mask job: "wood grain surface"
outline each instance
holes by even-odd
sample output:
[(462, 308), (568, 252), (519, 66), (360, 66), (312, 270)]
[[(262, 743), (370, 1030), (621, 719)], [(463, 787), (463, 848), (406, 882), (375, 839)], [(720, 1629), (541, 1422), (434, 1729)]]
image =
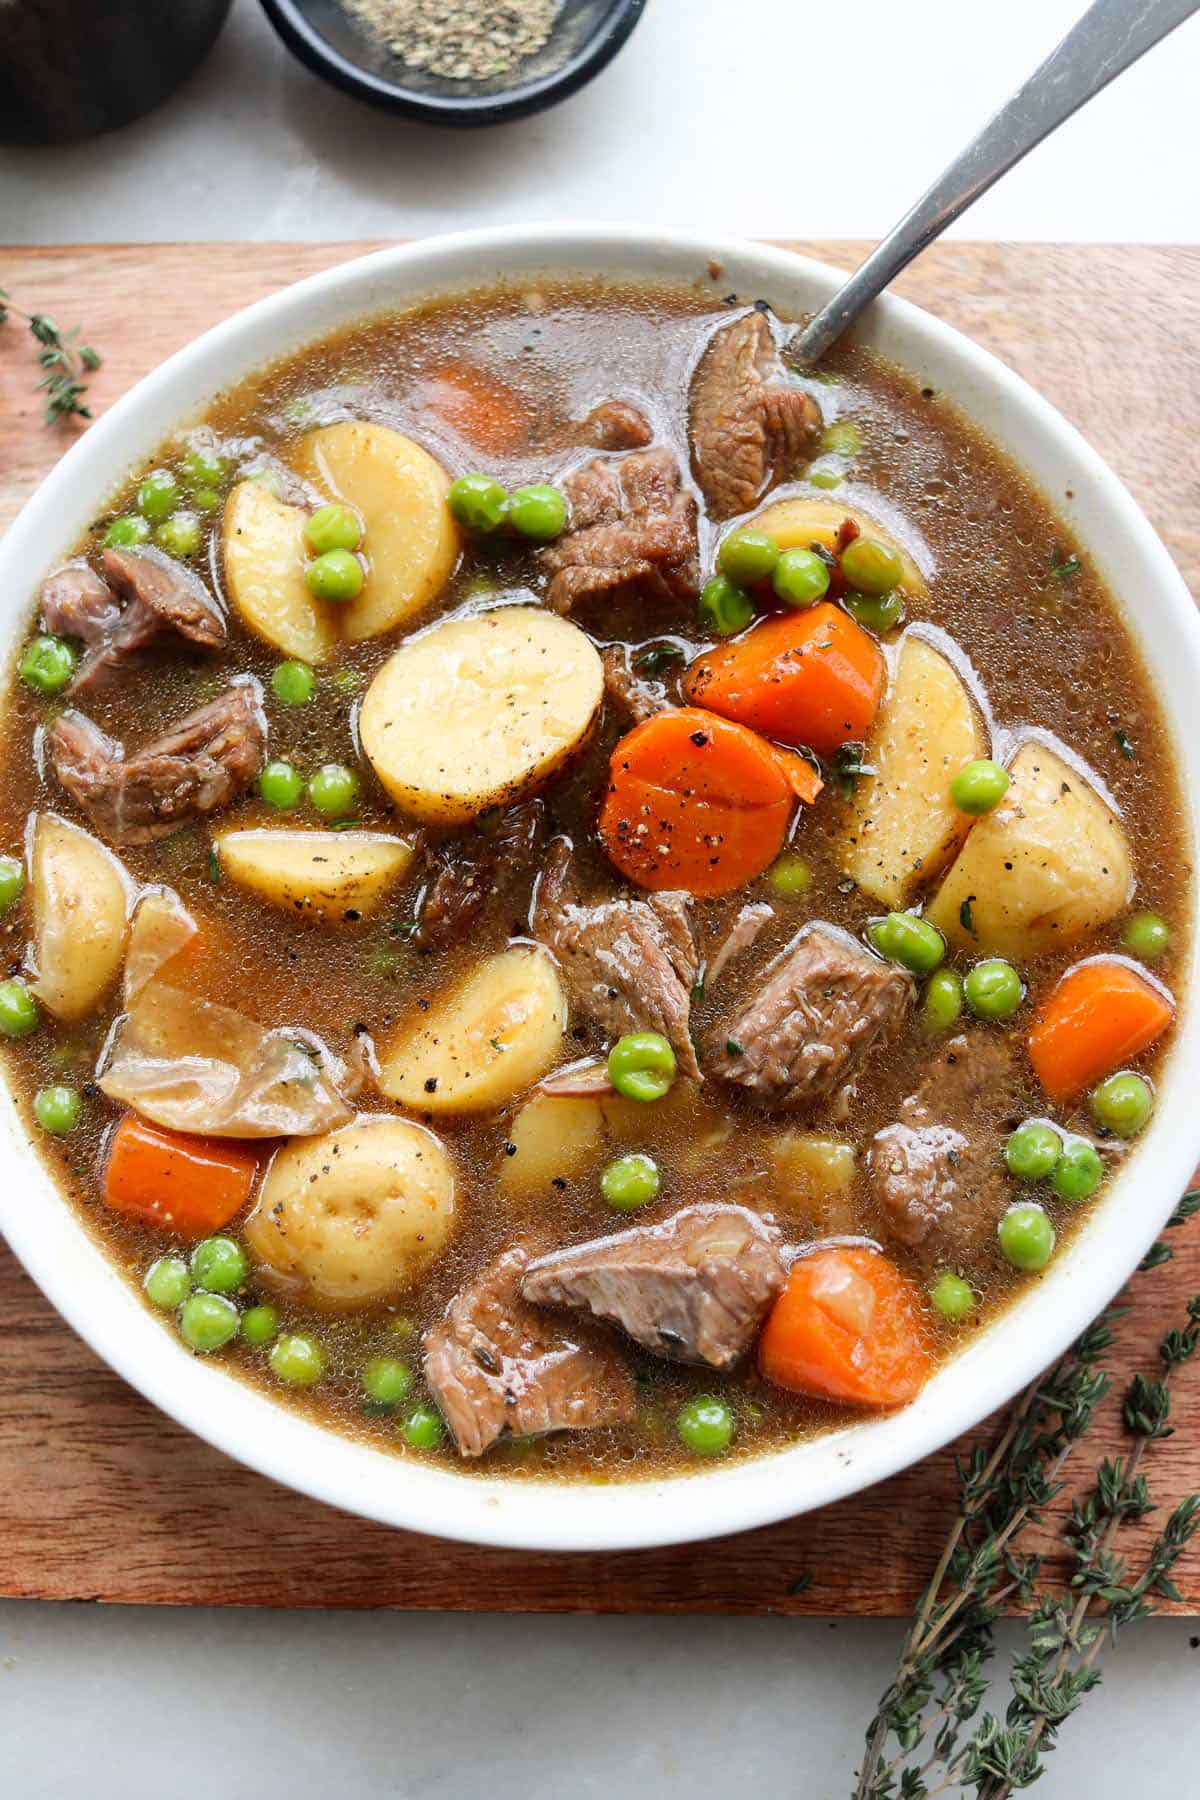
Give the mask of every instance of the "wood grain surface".
[[(0, 1595), (139, 1602), (564, 1611), (906, 1613), (929, 1573), (955, 1504), (951, 1449), (862, 1496), (779, 1526), (701, 1546), (636, 1554), (566, 1557), (496, 1553), (410, 1536), (335, 1513), (245, 1471), (176, 1427), (112, 1374), (64, 1325), (0, 1243)], [(1200, 411), (1200, 249), (952, 244), (935, 247), (899, 282), (899, 290), (997, 352), (1073, 420), (1136, 494), (1197, 592), (1200, 585), (1200, 465), (1193, 442)], [(213, 245), (0, 250), (0, 282), (22, 306), (51, 313), (64, 328), (79, 321), (105, 358), (91, 388), (97, 412), (207, 325), (284, 284), (374, 245)], [(26, 335), (14, 323), (0, 329), (0, 529), (48, 471), (78, 427), (43, 428)], [(1120, 1336), (1125, 1357), (1152, 1368), (1154, 1343), (1200, 1284), (1200, 1219), (1176, 1234), (1174, 1262), (1135, 1281)], [(1176, 1406), (1177, 1436), (1150, 1457), (1151, 1482), (1162, 1507), (1200, 1485), (1200, 1371), (1183, 1373)], [(1200, 1545), (1177, 1570), (1185, 1612), (1200, 1612)], [(1115, 1402), (1097, 1425), (1088, 1458), (1121, 1450)], [(849, 267), (864, 247), (847, 243), (796, 246)]]

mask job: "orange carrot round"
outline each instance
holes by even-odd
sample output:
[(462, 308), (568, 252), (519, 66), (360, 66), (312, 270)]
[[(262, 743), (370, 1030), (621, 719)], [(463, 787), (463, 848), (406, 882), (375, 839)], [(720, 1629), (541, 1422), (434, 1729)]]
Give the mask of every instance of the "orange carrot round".
[(827, 1400), (882, 1407), (900, 1406), (915, 1398), (933, 1371), (928, 1318), (921, 1290), (877, 1249), (855, 1245), (832, 1245), (801, 1258), (793, 1267), (787, 1285), (770, 1313), (759, 1344), (759, 1364), (766, 1379), (792, 1391)]
[(630, 881), (648, 890), (684, 889), (705, 897), (732, 892), (753, 879), (775, 859), (784, 841), (793, 807), (793, 771), (783, 769), (774, 748), (752, 731), (695, 707), (666, 710), (640, 724), (618, 742), (611, 759), (609, 786), (597, 826), (609, 858)]
[(529, 414), (519, 395), (503, 381), (474, 364), (462, 361), (445, 364), (421, 384), (418, 397), (421, 404), (440, 416), (469, 444), (497, 456), (518, 451), (528, 445), (530, 426)]
[(787, 745), (803, 745), (828, 756), (844, 743), (865, 738), (884, 694), (885, 663), (877, 642), (839, 607), (825, 604), (764, 619), (739, 638), (720, 644), (697, 659), (690, 667), (683, 683), (688, 700), (748, 726)]
[(1028, 1042), (1030, 1060), (1047, 1095), (1058, 1104), (1068, 1103), (1093, 1084), (1137, 1057), (1165, 1032), (1174, 1018), (1174, 1005), (1165, 992), (1124, 961), (1114, 957), (1098, 957), (1077, 965), (1062, 977), (1043, 1006), (1031, 1030)]
[(113, 1135), (104, 1176), (103, 1199), (108, 1208), (184, 1238), (201, 1238), (226, 1225), (248, 1202), (260, 1164), (254, 1151), (228, 1142), (163, 1130), (128, 1111)]

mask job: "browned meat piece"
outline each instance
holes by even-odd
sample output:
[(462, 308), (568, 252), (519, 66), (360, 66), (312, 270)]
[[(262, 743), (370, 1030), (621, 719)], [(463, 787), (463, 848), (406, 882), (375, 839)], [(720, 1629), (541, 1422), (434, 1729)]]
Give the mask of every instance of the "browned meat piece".
[(693, 377), (689, 404), (693, 470), (712, 515), (720, 520), (751, 509), (774, 483), (790, 479), (812, 452), (822, 423), (819, 408), (806, 392), (786, 379), (765, 316), (754, 310), (724, 326), (711, 338)]
[(591, 462), (567, 476), (561, 484), (571, 508), (571, 528), (563, 538), (541, 551), (543, 564), (551, 574), (547, 600), (555, 610), (568, 614), (580, 601), (617, 588), (634, 587), (651, 598), (690, 601), (700, 591), (695, 499), (682, 488), (679, 466), (672, 451), (661, 447)]
[(632, 665), (628, 645), (610, 644), (602, 650), (606, 699), (615, 709), (622, 728), (627, 729), (678, 703), (662, 682), (638, 674)]
[(653, 435), (651, 426), (640, 410), (629, 402), (618, 400), (609, 400), (594, 407), (580, 426), (579, 441), (601, 450), (620, 451), (644, 448), (651, 442)]
[(711, 992), (728, 965), (756, 942), (762, 931), (776, 919), (775, 911), (768, 902), (756, 902), (742, 906), (718, 948), (707, 964), (705, 983), (706, 991)]
[(1027, 1112), (1029, 1098), (1014, 1049), (1003, 1036), (984, 1030), (975, 1030), (950, 1039), (929, 1068), (916, 1092), (901, 1103), (899, 1121), (876, 1133), (867, 1157), (870, 1185), (891, 1236), (933, 1260), (972, 1259), (992, 1245), (997, 1221), (1013, 1197), (1002, 1154), (1006, 1136)]
[(105, 549), (101, 559), (104, 573), (114, 590), (127, 601), (127, 609), (137, 605), (147, 608), (160, 625), (207, 649), (221, 648), (227, 639), (227, 627), (221, 610), (198, 576), (179, 562), (150, 546), (135, 550)]
[(75, 559), (51, 573), (43, 583), (40, 598), (40, 612), (46, 630), (52, 634), (76, 638), (90, 645), (106, 637), (120, 620), (120, 608), (106, 582), (82, 559)]
[(101, 556), (105, 579), (81, 560), (67, 565), (47, 578), (41, 597), (42, 616), (49, 630), (82, 639), (88, 647), (68, 691), (77, 693), (99, 687), (129, 658), (144, 648), (167, 629), (207, 649), (219, 648), (226, 640), (226, 626), (221, 610), (196, 575), (151, 546), (137, 550), (106, 549)]
[(536, 798), (509, 808), (490, 831), (481, 828), (440, 845), (434, 856), (434, 874), (420, 913), (419, 941), (429, 948), (441, 948), (462, 938), (481, 913), (491, 894), (526, 869), (540, 849), (545, 829), (545, 803)]
[(906, 972), (875, 957), (840, 928), (821, 922), (805, 928), (791, 949), (767, 969), (759, 990), (734, 1018), (713, 1035), (706, 1058), (706, 1072), (770, 1108), (797, 1110), (830, 1099), (856, 1080), (872, 1052), (897, 1037), (913, 1000), (913, 981)]
[(630, 1371), (615, 1348), (593, 1330), (570, 1328), (523, 1301), (518, 1286), (529, 1260), (529, 1249), (520, 1243), (506, 1251), (467, 1284), (450, 1303), (444, 1320), (424, 1334), (424, 1369), (428, 1387), (463, 1457), (478, 1457), (507, 1433), (516, 1436), (541, 1435), (553, 1431), (591, 1429), (626, 1422), (635, 1414), (635, 1393)]
[(102, 834), (113, 844), (147, 843), (229, 803), (254, 780), (264, 761), (267, 730), (257, 683), (239, 680), (212, 702), (187, 715), (170, 731), (127, 759), (123, 746), (107, 736), (84, 715), (72, 709), (61, 714), (48, 731), (47, 740), (55, 775)]
[(582, 1310), (621, 1327), (635, 1341), (661, 1356), (723, 1370), (732, 1367), (748, 1350), (770, 1305), (784, 1286), (786, 1275), (777, 1232), (752, 1212), (737, 1206), (699, 1205), (681, 1210), (664, 1223), (633, 1229), (538, 1258), (529, 1267), (520, 1286), (525, 1298), (538, 1304)]
[(572, 1005), (604, 1036), (612, 1040), (637, 1029), (660, 1031), (673, 1046), (681, 1073), (693, 1080), (701, 1079), (690, 1035), (691, 992), (699, 969), (684, 895), (661, 893), (649, 899), (620, 898), (591, 905), (580, 904), (572, 892), (569, 840), (557, 839), (550, 849), (535, 899), (532, 930), (558, 959)]

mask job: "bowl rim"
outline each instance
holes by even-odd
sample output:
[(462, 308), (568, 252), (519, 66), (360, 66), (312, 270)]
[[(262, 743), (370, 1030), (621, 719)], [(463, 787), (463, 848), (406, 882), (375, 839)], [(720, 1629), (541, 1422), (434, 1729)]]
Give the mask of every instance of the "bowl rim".
[(553, 71), (486, 94), (432, 94), (388, 79), (343, 54), (311, 21), (304, 0), (260, 0), (264, 10), (284, 44), (315, 74), (351, 97), (393, 114), (445, 127), (478, 127), (529, 116), (569, 97), (598, 75), (622, 48), (642, 17), (648, 0), (614, 0), (606, 14), (571, 57)]
[[(1126, 1280), (1167, 1219), (1200, 1157), (1200, 1114), (1190, 1097), (1200, 1073), (1200, 1011), (1187, 993), (1154, 1121), (1069, 1251), (1001, 1318), (942, 1368), (913, 1405), (760, 1457), (679, 1476), (598, 1486), (470, 1475), (387, 1455), (328, 1430), (193, 1356), (151, 1315), (62, 1197), (18, 1116), (8, 1084), (0, 1082), (0, 1227), (32, 1278), (81, 1337), (136, 1389), (196, 1435), (251, 1467), (318, 1500), (392, 1526), (494, 1547), (551, 1551), (620, 1551), (707, 1539), (757, 1527), (831, 1503), (900, 1471), (986, 1419), (1062, 1353)], [(182, 348), (116, 402), (66, 453), (0, 542), (0, 590), (12, 598), (0, 625), (15, 644), (37, 583), (57, 552), (66, 552), (127, 468), (195, 416), (218, 389), (346, 322), (461, 288), (558, 272), (647, 281), (695, 278), (715, 259), (729, 287), (789, 295), (788, 308), (820, 304), (845, 273), (779, 248), (695, 233), (569, 223), (454, 233), (379, 251), (335, 266), (258, 301)], [(899, 339), (909, 371), (946, 369), (948, 393), (987, 395), (1006, 423), (991, 434), (1007, 449), (1022, 428), (1094, 516), (1094, 536), (1130, 558), (1140, 582), (1137, 616), (1113, 588), (1157, 685), (1184, 785), (1192, 846), (1200, 840), (1200, 745), (1187, 735), (1188, 703), (1200, 686), (1200, 621), (1182, 577), (1132, 497), (1075, 429), (1006, 365), (958, 332), (896, 296), (884, 296), (857, 333), (880, 347)], [(1151, 613), (1169, 642), (1156, 648), (1144, 625)]]

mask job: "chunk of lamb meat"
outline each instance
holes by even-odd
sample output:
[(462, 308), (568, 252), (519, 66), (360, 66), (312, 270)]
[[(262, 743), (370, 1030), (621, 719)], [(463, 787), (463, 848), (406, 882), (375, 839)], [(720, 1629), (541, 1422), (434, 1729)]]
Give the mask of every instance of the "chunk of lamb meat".
[(131, 756), (83, 714), (72, 709), (61, 714), (46, 734), (54, 773), (101, 834), (116, 845), (150, 842), (229, 803), (254, 781), (265, 758), (267, 729), (257, 682), (237, 681), (213, 701), (185, 716), (174, 728)]
[(820, 921), (804, 929), (792, 947), (766, 969), (760, 985), (747, 1004), (710, 1039), (705, 1067), (708, 1074), (770, 1109), (799, 1110), (845, 1099), (872, 1053), (898, 1036), (913, 1002), (914, 984), (907, 972), (881, 961), (839, 928)]
[(822, 423), (820, 410), (809, 394), (786, 379), (766, 318), (756, 309), (729, 323), (714, 334), (699, 362), (691, 384), (689, 411), (693, 471), (713, 517), (721, 520), (751, 509), (774, 483), (791, 479), (813, 451)]
[(521, 1297), (520, 1283), (530, 1260), (529, 1246), (518, 1244), (504, 1252), (461, 1290), (447, 1308), (445, 1319), (424, 1334), (424, 1372), (429, 1389), (463, 1457), (479, 1457), (506, 1433), (516, 1436), (541, 1435), (554, 1431), (592, 1429), (627, 1422), (635, 1415), (635, 1391), (630, 1371), (618, 1351), (592, 1328), (575, 1329), (533, 1307)]
[(81, 560), (67, 565), (47, 578), (41, 593), (41, 613), (48, 630), (81, 639), (88, 647), (68, 691), (78, 693), (101, 686), (127, 659), (144, 649), (163, 631), (170, 631), (208, 650), (223, 646), (228, 633), (222, 612), (197, 575), (151, 546), (138, 550), (105, 549), (102, 556), (103, 577)]
[(700, 582), (695, 499), (682, 488), (680, 469), (672, 450), (662, 447), (596, 460), (572, 472), (560, 483), (570, 505), (570, 529), (561, 539), (541, 550), (541, 561), (550, 574), (547, 599), (554, 610), (566, 614), (582, 601), (617, 588), (635, 587), (650, 598), (684, 601), (695, 599)]
[(89, 646), (104, 639), (120, 621), (121, 609), (107, 583), (85, 560), (76, 559), (53, 571), (43, 582), (40, 597), (40, 614), (46, 630), (55, 635), (77, 638)]
[(637, 1342), (660, 1356), (722, 1370), (731, 1368), (749, 1349), (769, 1308), (784, 1286), (786, 1274), (777, 1231), (752, 1212), (738, 1206), (697, 1205), (681, 1210), (665, 1222), (629, 1230), (540, 1257), (531, 1263), (520, 1284), (523, 1297), (537, 1304), (581, 1310), (620, 1327)]
[(1003, 1158), (1004, 1138), (1027, 1112), (1031, 1098), (1013, 1046), (998, 1034), (976, 1029), (948, 1040), (915, 1092), (901, 1103), (898, 1121), (875, 1134), (867, 1158), (869, 1183), (889, 1235), (930, 1261), (974, 1258), (993, 1245), (996, 1224), (1013, 1197)]
[(551, 845), (535, 899), (532, 924), (534, 933), (552, 952), (558, 961), (572, 1006), (609, 1040), (637, 1030), (657, 1030), (672, 1044), (680, 1071), (691, 1080), (701, 1079), (690, 1032), (691, 993), (699, 967), (684, 894), (659, 893), (646, 900), (623, 897), (587, 906), (575, 897), (570, 869), (571, 847), (565, 838)]
[(427, 948), (440, 949), (463, 938), (478, 918), (492, 894), (521, 874), (537, 856), (545, 833), (545, 803), (536, 798), (508, 808), (491, 831), (479, 829), (440, 845), (433, 856), (434, 873), (422, 906), (417, 940)]
[(624, 451), (644, 448), (652, 442), (653, 430), (642, 412), (631, 403), (617, 399), (603, 402), (592, 409), (580, 425), (578, 441), (596, 449), (611, 451)]
[(664, 682), (640, 675), (632, 665), (629, 647), (623, 644), (609, 644), (601, 652), (604, 675), (605, 697), (614, 709), (623, 730), (640, 723), (679, 702), (677, 692), (673, 693)]

